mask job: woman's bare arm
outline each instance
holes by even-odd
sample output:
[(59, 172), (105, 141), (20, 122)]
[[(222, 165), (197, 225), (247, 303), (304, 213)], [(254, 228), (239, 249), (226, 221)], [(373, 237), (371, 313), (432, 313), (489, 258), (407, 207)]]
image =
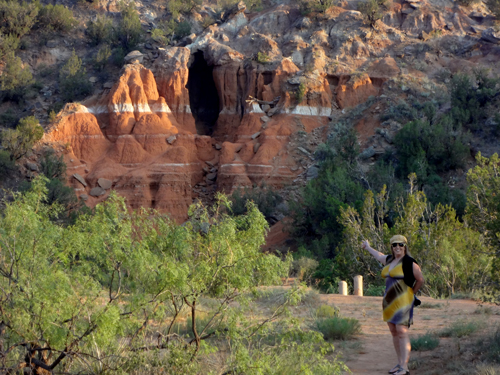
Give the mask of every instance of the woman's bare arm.
[(416, 281), (413, 287), (414, 294), (416, 294), (419, 289), (423, 286), (424, 282), (424, 280), (421, 269), (417, 263), (413, 263), (413, 273), (416, 280)]
[(367, 240), (363, 240), (365, 241), (362, 241), (361, 247), (366, 250), (379, 262), (384, 265), (386, 264), (387, 255), (384, 254), (372, 248)]

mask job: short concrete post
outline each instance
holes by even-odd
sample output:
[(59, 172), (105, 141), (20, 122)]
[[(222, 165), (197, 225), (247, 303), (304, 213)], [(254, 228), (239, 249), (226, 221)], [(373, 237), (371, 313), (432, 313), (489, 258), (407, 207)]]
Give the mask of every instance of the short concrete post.
[(354, 288), (353, 295), (362, 296), (363, 296), (363, 277), (360, 275), (358, 275), (354, 277)]
[(348, 295), (348, 287), (346, 282), (344, 281), (339, 281), (339, 294), (342, 295)]

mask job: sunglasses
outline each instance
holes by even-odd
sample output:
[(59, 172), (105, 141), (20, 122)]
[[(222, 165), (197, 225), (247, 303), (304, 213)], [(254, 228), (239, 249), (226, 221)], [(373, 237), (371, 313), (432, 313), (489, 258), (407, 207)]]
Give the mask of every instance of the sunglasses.
[(400, 247), (404, 247), (406, 245), (403, 243), (393, 243), (391, 246), (394, 248), (398, 246)]

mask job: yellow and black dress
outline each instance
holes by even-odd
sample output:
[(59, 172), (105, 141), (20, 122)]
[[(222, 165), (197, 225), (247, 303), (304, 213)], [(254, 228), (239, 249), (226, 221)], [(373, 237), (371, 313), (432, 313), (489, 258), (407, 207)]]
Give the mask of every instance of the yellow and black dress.
[(402, 260), (391, 270), (389, 270), (391, 264), (387, 264), (382, 271), (382, 277), (385, 278), (386, 284), (386, 288), (383, 300), (383, 320), (390, 323), (408, 326), (409, 327), (413, 322), (414, 293), (412, 288), (407, 286), (404, 281), (404, 276), (402, 264)]

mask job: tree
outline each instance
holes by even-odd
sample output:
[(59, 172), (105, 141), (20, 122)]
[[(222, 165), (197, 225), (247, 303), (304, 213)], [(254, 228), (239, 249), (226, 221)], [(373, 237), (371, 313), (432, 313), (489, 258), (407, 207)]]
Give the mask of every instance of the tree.
[(142, 31), (141, 24), (136, 8), (135, 3), (130, 1), (129, 5), (122, 1), (119, 4), (122, 18), (119, 23), (117, 31), (118, 38), (121, 42), (123, 48), (128, 51), (136, 45), (139, 41), (142, 35)]
[[(302, 288), (294, 288), (283, 295), (283, 301), (270, 316), (251, 322), (242, 309), (256, 293), (255, 286), (279, 282), (288, 271), (290, 261), (260, 252), (267, 226), (265, 219), (251, 202), (245, 215), (234, 217), (227, 215), (228, 199), (220, 195), (212, 211), (199, 204), (190, 207), (190, 220), (181, 226), (156, 212), (145, 209), (130, 213), (123, 200), (114, 194), (95, 208), (94, 214), (80, 216), (72, 226), (60, 226), (51, 219), (62, 211), (58, 205), (45, 205), (47, 191), (45, 177), (34, 179), (31, 189), (24, 194), (15, 194), (11, 201), (4, 202), (4, 209), (0, 218), (0, 303), (0, 317), (4, 330), (0, 335), (0, 365), (4, 371), (23, 368), (36, 373), (55, 370), (66, 373), (131, 373), (192, 374), (201, 372), (198, 357), (223, 350), (227, 354), (227, 373), (265, 373), (276, 367), (283, 373), (296, 373), (295, 369), (314, 374), (341, 374), (345, 367), (324, 357), (333, 349), (318, 334), (303, 332), (298, 325), (282, 333), (272, 323), (286, 315), (286, 305), (300, 300)], [(272, 339), (279, 338), (277, 344), (272, 346)]]
[(5, 130), (2, 134), (2, 147), (9, 152), (11, 160), (17, 160), (24, 156), (33, 146), (33, 145), (43, 137), (44, 132), (43, 128), (39, 125), (39, 121), (33, 116), (29, 116), (21, 119), (15, 130), (11, 129)]
[(39, 10), (35, 3), (29, 3), (16, 1), (0, 0), (0, 33), (4, 35), (12, 35), (19, 39), (30, 31), (36, 21), (36, 19)]
[(487, 242), (490, 247), (482, 250), (481, 253), (488, 253), (489, 248), (495, 253), (492, 275), (498, 285), (500, 281), (500, 197), (498, 193), (500, 188), (500, 172), (499, 167), (500, 161), (498, 155), (494, 154), (489, 158), (483, 157), (479, 152), (476, 157), (477, 165), (467, 173), (467, 179), (469, 186), (467, 193), (467, 199), (466, 218), (468, 223), (480, 233), (484, 235)]
[(28, 66), (22, 62), (20, 58), (15, 56), (14, 52), (9, 52), (5, 57), (5, 68), (0, 77), (0, 90), (5, 92), (9, 97), (23, 97), (28, 88), (34, 81), (32, 74)]
[(380, 266), (366, 251), (361, 250), (360, 244), (363, 239), (368, 239), (374, 248), (388, 254), (390, 250), (385, 248), (391, 236), (395, 234), (403, 234), (407, 237), (410, 251), (423, 270), (426, 281), (425, 290), (433, 296), (448, 296), (459, 291), (479, 290), (487, 284), (492, 259), (486, 252), (478, 254), (477, 249), (487, 247), (479, 233), (457, 220), (454, 208), (438, 204), (434, 209), (429, 205), (423, 192), (415, 189), (415, 175), (410, 177), (410, 191), (404, 201), (400, 201), (397, 210), (398, 217), (391, 228), (384, 222), (387, 211), (387, 198), (385, 189), (375, 196), (371, 191), (367, 192), (361, 215), (351, 207), (342, 208), (341, 221), (344, 226), (344, 240), (341, 247), (343, 257), (347, 259), (353, 275), (362, 272), (374, 279), (379, 278)]
[(364, 17), (366, 22), (370, 24), (373, 27), (379, 19), (381, 19), (383, 15), (381, 8), (381, 6), (385, 5), (385, 0), (367, 0), (362, 2), (358, 3), (358, 10), (362, 13)]
[(92, 92), (92, 86), (85, 76), (87, 70), (82, 65), (82, 61), (76, 54), (74, 50), (73, 51), (71, 57), (61, 69), (59, 76), (59, 81), (62, 95), (66, 101), (73, 101), (84, 97)]

